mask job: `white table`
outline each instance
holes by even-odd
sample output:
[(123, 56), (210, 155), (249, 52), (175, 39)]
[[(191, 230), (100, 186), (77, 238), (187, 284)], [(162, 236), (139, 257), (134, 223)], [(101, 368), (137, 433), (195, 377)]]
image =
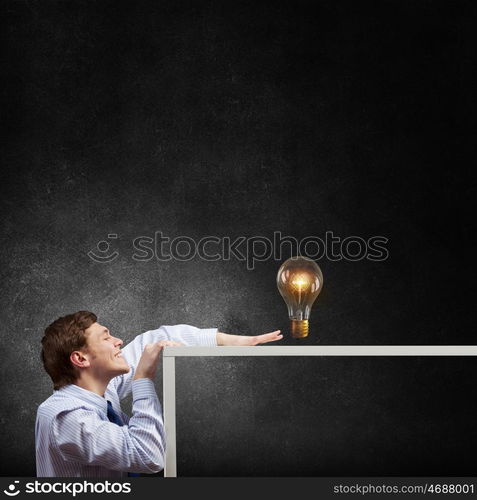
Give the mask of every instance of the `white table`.
[(359, 345), (335, 346), (331, 345), (315, 346), (306, 346), (271, 346), (237, 347), (224, 346), (216, 347), (165, 347), (163, 354), (163, 395), (164, 419), (166, 438), (166, 451), (164, 477), (177, 477), (176, 446), (175, 357), (182, 357), (251, 356), (477, 356), (477, 345)]

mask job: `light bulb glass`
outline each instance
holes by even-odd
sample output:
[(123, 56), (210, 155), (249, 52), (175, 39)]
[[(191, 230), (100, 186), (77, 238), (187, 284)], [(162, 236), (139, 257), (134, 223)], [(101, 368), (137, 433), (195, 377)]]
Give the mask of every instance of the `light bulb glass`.
[(294, 338), (302, 338), (308, 336), (308, 322), (310, 315), (312, 305), (321, 291), (323, 284), (323, 275), (318, 265), (311, 259), (299, 256), (290, 258), (281, 265), (277, 275), (277, 287), (285, 302), (287, 304), (289, 317), (291, 321), (291, 333)]

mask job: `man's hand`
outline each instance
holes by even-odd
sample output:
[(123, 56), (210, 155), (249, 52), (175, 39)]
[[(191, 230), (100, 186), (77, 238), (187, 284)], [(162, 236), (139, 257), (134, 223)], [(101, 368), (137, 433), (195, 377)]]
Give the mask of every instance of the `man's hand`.
[(154, 380), (156, 374), (156, 370), (160, 359), (160, 354), (165, 346), (181, 346), (182, 344), (178, 342), (166, 340), (162, 340), (145, 346), (134, 375), (133, 380), (144, 378), (149, 378)]
[(217, 345), (222, 346), (253, 346), (270, 342), (281, 340), (284, 336), (280, 334), (280, 329), (272, 332), (255, 336), (251, 336), (233, 335), (220, 332), (217, 332)]

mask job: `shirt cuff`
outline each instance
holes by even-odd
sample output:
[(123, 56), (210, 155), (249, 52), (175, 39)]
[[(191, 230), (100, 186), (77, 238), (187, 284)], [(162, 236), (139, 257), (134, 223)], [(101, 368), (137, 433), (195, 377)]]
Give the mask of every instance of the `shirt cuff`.
[(154, 384), (153, 380), (149, 378), (140, 378), (132, 381), (132, 385), (133, 403), (140, 399), (153, 398), (157, 399), (157, 395)]
[(206, 329), (201, 329), (200, 328), (198, 337), (200, 339), (197, 345), (204, 346), (213, 347), (217, 346), (217, 335), (218, 329), (216, 328), (208, 328)]

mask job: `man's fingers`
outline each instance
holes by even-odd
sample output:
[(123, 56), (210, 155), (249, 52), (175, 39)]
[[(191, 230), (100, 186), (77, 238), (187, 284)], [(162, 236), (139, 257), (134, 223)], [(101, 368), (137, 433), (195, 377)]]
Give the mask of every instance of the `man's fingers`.
[(256, 339), (258, 343), (267, 343), (269, 342), (281, 340), (283, 337), (280, 330), (275, 331), (257, 336)]
[(274, 338), (279, 336), (283, 336), (281, 334), (281, 330), (278, 330), (260, 335), (261, 338)]

